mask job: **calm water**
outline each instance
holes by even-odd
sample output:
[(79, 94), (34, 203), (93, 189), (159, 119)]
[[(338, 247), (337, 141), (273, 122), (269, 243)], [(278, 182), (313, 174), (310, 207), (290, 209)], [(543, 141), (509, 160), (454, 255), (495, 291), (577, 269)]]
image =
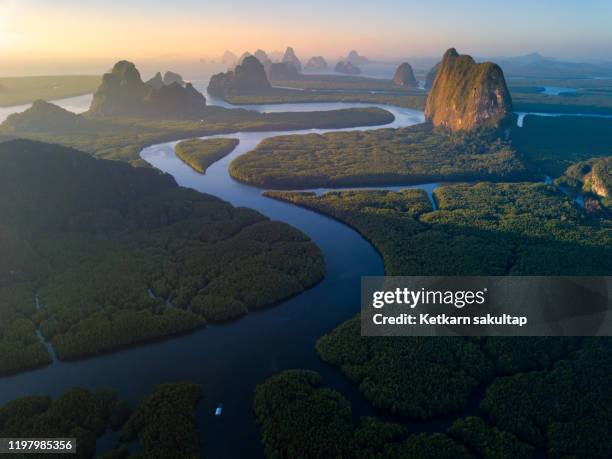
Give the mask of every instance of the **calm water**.
[[(59, 99), (51, 102), (75, 113), (81, 113), (88, 110), (93, 98), (92, 94), (85, 95), (61, 99)], [(0, 107), (0, 123), (2, 123), (10, 114), (22, 112), (29, 108), (33, 104), (26, 104), (7, 107)]]
[[(156, 167), (173, 175), (180, 185), (215, 195), (236, 205), (254, 208), (272, 219), (285, 221), (305, 232), (323, 250), (327, 269), (325, 279), (315, 287), (274, 308), (249, 315), (241, 320), (227, 324), (210, 326), (193, 334), (82, 361), (69, 363), (57, 361), (45, 368), (0, 379), (0, 404), (20, 396), (31, 394), (48, 394), (56, 396), (73, 386), (96, 388), (113, 386), (118, 389), (120, 396), (134, 403), (155, 385), (164, 382), (188, 380), (200, 383), (204, 386), (204, 398), (198, 409), (198, 419), (203, 447), (208, 457), (257, 457), (262, 455), (258, 432), (251, 410), (252, 395), (255, 385), (286, 368), (309, 368), (322, 373), (325, 384), (337, 389), (350, 399), (356, 415), (373, 414), (372, 408), (336, 369), (330, 368), (318, 359), (314, 350), (316, 339), (359, 311), (360, 276), (384, 274), (382, 261), (372, 246), (347, 226), (311, 211), (263, 197), (260, 189), (235, 182), (228, 176), (227, 167), (232, 159), (252, 149), (264, 138), (287, 133), (280, 131), (261, 133), (238, 133), (223, 136), (237, 138), (241, 141), (232, 153), (210, 167), (206, 175), (197, 174), (174, 156), (174, 141), (146, 148), (140, 155)], [(365, 106), (369, 104), (323, 103), (264, 105), (248, 107), (258, 111), (312, 111)], [(423, 122), (423, 115), (420, 111), (377, 105), (392, 112), (396, 119), (385, 127), (409, 126)], [(82, 112), (88, 108), (91, 96), (56, 101), (66, 108)], [(1, 109), (0, 116), (28, 108), (24, 106)], [(222, 402), (224, 407), (222, 417), (214, 417), (214, 410)], [(435, 184), (420, 185), (430, 196)], [(304, 130), (291, 133), (322, 133), (328, 130)], [(104, 448), (108, 448), (114, 436), (105, 436)], [(195, 82), (201, 89), (205, 82)], [(214, 98), (209, 98), (210, 103), (218, 103)], [(327, 191), (317, 188), (316, 193)]]
[[(232, 181), (227, 172), (227, 166), (233, 158), (255, 147), (263, 138), (281, 134), (285, 132), (239, 133), (231, 136), (240, 139), (240, 144), (229, 156), (211, 166), (205, 176), (197, 174), (177, 159), (173, 152), (174, 142), (148, 147), (141, 156), (159, 168), (174, 175), (179, 184), (219, 196), (235, 205), (252, 207), (273, 219), (286, 221), (309, 235), (323, 251), (327, 268), (325, 279), (315, 287), (274, 308), (250, 315), (233, 323), (210, 326), (193, 334), (78, 362), (56, 362), (44, 368), (0, 380), (0, 404), (26, 394), (47, 394), (57, 396), (72, 386), (95, 388), (112, 386), (117, 388), (121, 397), (134, 403), (155, 385), (163, 382), (189, 380), (201, 383), (204, 387), (204, 398), (198, 409), (198, 419), (203, 446), (208, 457), (256, 457), (262, 454), (258, 431), (251, 411), (252, 393), (256, 384), (286, 368), (310, 368), (323, 374), (326, 383), (339, 390), (352, 400), (357, 414), (373, 413), (352, 385), (346, 382), (339, 372), (322, 363), (313, 349), (316, 339), (359, 311), (360, 276), (384, 274), (382, 260), (372, 247), (354, 231), (335, 221), (307, 210), (262, 197), (261, 190)], [(423, 122), (422, 112), (385, 106), (397, 117), (388, 127), (399, 127)], [(283, 107), (291, 111), (345, 108), (362, 104), (291, 104)], [(224, 404), (223, 416), (214, 417), (214, 410), (219, 403)], [(321, 129), (298, 132), (326, 132)]]

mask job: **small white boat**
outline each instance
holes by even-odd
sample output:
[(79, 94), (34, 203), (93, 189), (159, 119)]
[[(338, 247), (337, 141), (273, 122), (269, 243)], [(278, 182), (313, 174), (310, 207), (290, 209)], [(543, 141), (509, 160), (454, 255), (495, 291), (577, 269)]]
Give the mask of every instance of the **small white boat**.
[(219, 404), (219, 405), (215, 410), (215, 416), (221, 416), (223, 408), (223, 404)]

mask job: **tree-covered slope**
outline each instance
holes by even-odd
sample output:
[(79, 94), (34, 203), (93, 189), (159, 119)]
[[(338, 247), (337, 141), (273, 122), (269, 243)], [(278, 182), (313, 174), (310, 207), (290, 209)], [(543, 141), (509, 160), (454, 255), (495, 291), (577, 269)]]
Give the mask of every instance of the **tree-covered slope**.
[(0, 302), (0, 373), (6, 374), (46, 363), (50, 359), (36, 335), (37, 328), (51, 342), (60, 359), (74, 359), (196, 329), (211, 321), (233, 319), (253, 310), (273, 305), (313, 285), (323, 277), (324, 266), (321, 252), (306, 236), (286, 224), (270, 221), (255, 211), (234, 207), (217, 198), (177, 186), (173, 178), (153, 169), (134, 168), (124, 163), (95, 159), (83, 153), (63, 147), (29, 141), (13, 141), (0, 144), (0, 244), (3, 255), (0, 259), (0, 295), (7, 300)]
[(516, 180), (529, 176), (527, 169), (509, 142), (500, 139), (490, 131), (463, 133), (452, 133), (446, 130), (432, 128), (428, 123), (405, 128), (301, 135), (286, 135), (265, 139), (252, 151), (235, 159), (230, 165), (229, 172), (235, 179), (267, 188), (305, 188), (368, 185), (385, 185), (464, 180)]

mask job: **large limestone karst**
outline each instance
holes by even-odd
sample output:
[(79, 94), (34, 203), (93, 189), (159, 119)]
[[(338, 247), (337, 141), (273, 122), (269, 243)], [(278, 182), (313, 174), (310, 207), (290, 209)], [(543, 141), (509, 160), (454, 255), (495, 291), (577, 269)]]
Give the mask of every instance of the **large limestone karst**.
[(405, 62), (398, 66), (395, 73), (393, 77), (393, 81), (395, 85), (403, 87), (412, 88), (418, 87), (418, 83), (414, 75), (413, 69), (409, 63)]
[(425, 111), (425, 117), (435, 126), (441, 126), (449, 128), (454, 131), (469, 130), (482, 126), (498, 127), (512, 114), (512, 101), (501, 69), (498, 65), (489, 62), (481, 63), (476, 63), (470, 55), (459, 55), (455, 49), (451, 48), (445, 53), (432, 88), (428, 96)]
[(287, 48), (283, 57), (282, 62), (284, 62), (293, 64), (298, 73), (302, 71), (302, 66), (301, 62), (297, 56), (296, 55), (292, 47), (287, 47)]
[(157, 89), (159, 89), (165, 85), (161, 72), (157, 72), (154, 77), (146, 81), (146, 85), (147, 84)]
[(223, 73), (216, 74), (211, 77), (208, 87), (209, 94), (220, 97), (230, 93), (255, 93), (268, 90), (272, 87), (269, 82), (263, 64), (255, 57), (250, 55), (245, 57), (242, 63), (236, 66), (234, 70)]
[[(118, 61), (111, 71), (103, 76), (102, 83), (95, 93), (88, 114), (92, 116), (104, 117), (108, 116), (129, 117), (155, 117), (178, 118), (191, 118), (200, 116), (204, 111), (206, 104), (204, 96), (187, 83), (184, 87), (175, 82), (169, 85), (160, 86), (148, 84), (142, 81), (140, 74), (133, 63), (126, 61)], [(157, 75), (153, 80), (157, 82)]]

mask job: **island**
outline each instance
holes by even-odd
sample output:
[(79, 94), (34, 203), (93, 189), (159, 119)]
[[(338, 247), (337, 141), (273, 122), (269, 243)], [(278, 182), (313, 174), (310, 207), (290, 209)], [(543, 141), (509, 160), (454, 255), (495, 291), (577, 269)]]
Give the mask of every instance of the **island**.
[[(259, 131), (292, 130), (319, 128), (337, 128), (387, 124), (394, 119), (393, 114), (378, 108), (365, 108), (325, 111), (286, 113), (261, 113), (240, 109), (228, 109), (216, 106), (207, 106), (204, 96), (198, 92), (188, 83), (183, 87), (175, 83), (156, 90), (141, 80), (139, 72), (133, 64), (126, 61), (120, 61), (114, 67), (113, 72), (109, 73), (96, 92), (89, 111), (81, 115), (77, 115), (47, 102), (39, 101), (23, 112), (10, 115), (0, 126), (0, 138), (25, 138), (70, 146), (104, 159), (115, 159), (142, 165), (139, 153), (145, 146), (168, 141), (241, 131)], [(254, 66), (262, 66), (256, 58), (251, 59)]]
[[(314, 285), (322, 279), (325, 267), (321, 251), (305, 235), (286, 224), (269, 220), (257, 212), (246, 208), (236, 208), (218, 198), (178, 186), (172, 177), (152, 168), (134, 167), (118, 161), (102, 160), (69, 148), (26, 140), (0, 143), (0, 195), (12, 198), (0, 200), (0, 212), (5, 216), (0, 225), (4, 251), (0, 267), (0, 376), (48, 364), (54, 356), (62, 360), (78, 359), (196, 330), (211, 322), (240, 318), (249, 312), (272, 306)], [(47, 352), (47, 346), (52, 346), (55, 356)]]
[(209, 166), (213, 163), (224, 157), (232, 151), (239, 143), (239, 139), (227, 138), (210, 138), (208, 139), (192, 139), (179, 142), (175, 148), (175, 152), (178, 157), (198, 173), (204, 174)]

